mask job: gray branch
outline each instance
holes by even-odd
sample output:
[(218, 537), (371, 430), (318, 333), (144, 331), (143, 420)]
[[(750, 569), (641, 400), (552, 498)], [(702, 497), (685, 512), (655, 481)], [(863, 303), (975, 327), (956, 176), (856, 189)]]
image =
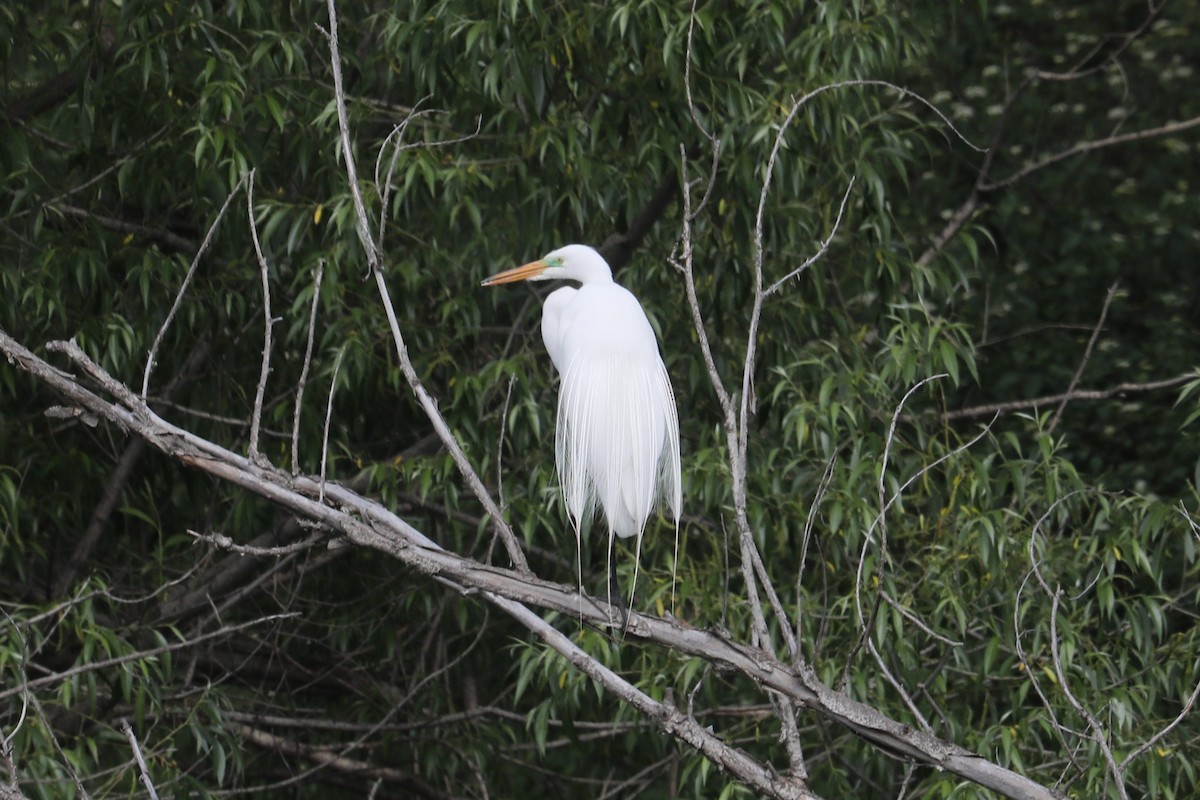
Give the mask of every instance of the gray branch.
[[(0, 330), (0, 351), (19, 369), (33, 375), (71, 403), (137, 435), (165, 455), (256, 494), (304, 518), (331, 528), (358, 546), (377, 550), (464, 593), (474, 593), (510, 614), (616, 695), (644, 713), (665, 731), (694, 746), (762, 795), (782, 798), (813, 797), (796, 777), (778, 774), (723, 741), (672, 706), (654, 701), (578, 649), (530, 606), (605, 627), (618, 615), (599, 599), (576, 593), (572, 587), (542, 581), (525, 573), (484, 564), (441, 548), (417, 529), (381, 505), (335, 483), (325, 484), (327, 504), (319, 502), (321, 480), (262, 465), (161, 419), (132, 392), (99, 368), (74, 343), (53, 343), (52, 350), (62, 352), (113, 396), (111, 400), (81, 385), (75, 377), (53, 367)], [(627, 634), (739, 673), (805, 709), (842, 726), (886, 752), (944, 770), (1011, 798), (1061, 800), (1062, 795), (968, 750), (915, 729), (825, 685), (807, 663), (794, 668), (766, 651), (736, 643), (722, 634), (630, 611)]]

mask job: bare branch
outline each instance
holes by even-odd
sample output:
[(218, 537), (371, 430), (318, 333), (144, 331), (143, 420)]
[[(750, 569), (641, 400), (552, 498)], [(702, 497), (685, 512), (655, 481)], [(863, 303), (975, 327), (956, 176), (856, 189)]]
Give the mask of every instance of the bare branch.
[(227, 536), (217, 533), (203, 534), (188, 528), (187, 533), (198, 541), (207, 543), (219, 548), (242, 555), (248, 555), (264, 557), (270, 557), (290, 554), (303, 551), (311, 548), (323, 537), (319, 532), (301, 541), (278, 547), (260, 547), (239, 545)]
[(193, 241), (164, 228), (154, 228), (115, 217), (97, 213), (83, 208), (66, 204), (55, 204), (46, 207), (72, 218), (91, 221), (103, 228), (116, 232), (128, 234), (157, 242), (180, 252), (186, 252), (196, 249)]
[(143, 378), (141, 396), (144, 401), (147, 397), (150, 374), (155, 366), (157, 353), (165, 334), (180, 306), (201, 259), (210, 246), (217, 228), (233, 199), (241, 188), (247, 177), (243, 176), (227, 197), (208, 230), (205, 237), (195, 255), (166, 318), (155, 337), (149, 352)]
[(119, 724), (129, 742), (139, 769), (140, 779), (152, 800), (158, 800), (158, 795), (149, 775), (146, 763), (131, 725), (128, 720), (123, 718)]
[(270, 363), (272, 344), (272, 330), (274, 322), (271, 313), (271, 299), (268, 266), (260, 244), (254, 212), (254, 186), (255, 170), (251, 169), (247, 179), (247, 206), (248, 220), (254, 249), (260, 269), (263, 292), (264, 337), (261, 368), (252, 413), (249, 448), (250, 457), (256, 460), (260, 458), (258, 446), (260, 425), (266, 384), (270, 371)]
[(1048, 424), (1046, 432), (1051, 434), (1061, 419), (1072, 393), (1078, 384), (1089, 361), (1095, 345), (1103, 328), (1110, 307), (1118, 288), (1118, 284), (1113, 284), (1109, 289), (1106, 295), (1099, 318), (1093, 330), (1079, 364), (1070, 382), (1063, 398)]
[[(649, 714), (664, 730), (683, 739), (763, 793), (777, 797), (806, 797), (793, 778), (780, 777), (721, 741), (706, 729), (689, 723), (679, 711), (625, 690), (621, 679), (574, 648), (573, 643), (522, 604), (529, 603), (603, 627), (615, 615), (601, 600), (577, 594), (572, 587), (543, 582), (525, 573), (486, 565), (444, 550), (386, 508), (334, 483), (325, 486), (331, 505), (315, 501), (321, 489), (319, 479), (292, 475), (254, 462), (163, 420), (126, 389), (117, 393), (120, 402), (108, 401), (52, 367), (0, 330), (0, 353), (73, 403), (139, 435), (169, 457), (250, 491), (296, 514), (336, 530), (361, 547), (375, 549), (464, 592), (477, 592), (533, 630), (553, 647), (619, 697)], [(768, 652), (738, 644), (717, 633), (630, 611), (628, 634), (736, 671), (769, 690), (776, 691), (810, 711), (842, 724), (860, 737), (889, 752), (935, 766), (1013, 798), (1056, 800), (1062, 796), (977, 754), (918, 731), (826, 686), (806, 663), (792, 669)], [(79, 673), (186, 647), (286, 615), (279, 615), (217, 630), (185, 641), (85, 666), (29, 683), (32, 690)], [(83, 351), (61, 343), (57, 346), (104, 386), (121, 385), (89, 361)], [(0, 701), (23, 690), (0, 690)]]
[[(246, 741), (259, 747), (290, 755), (300, 756), (316, 762), (319, 766), (359, 776), (398, 784), (406, 790), (406, 796), (410, 796), (443, 800), (444, 795), (413, 776), (391, 767), (381, 767), (336, 753), (323, 746), (306, 744), (287, 739), (240, 723), (233, 723), (233, 730)], [(256, 793), (272, 788), (279, 788), (294, 782), (294, 778), (269, 787), (263, 786), (255, 787)], [(311, 774), (312, 769), (305, 774)]]
[[(1148, 14), (1136, 29), (1127, 33), (1111, 35), (1103, 38), (1099, 38), (1090, 50), (1078, 58), (1073, 66), (1064, 72), (1054, 72), (1035, 68), (1031, 74), (1038, 79), (1049, 81), (1071, 81), (1090, 76), (1106, 69), (1111, 65), (1119, 67), (1119, 58), (1148, 28), (1166, 4), (1166, 0), (1161, 0), (1156, 7), (1154, 0), (1148, 0)], [(1113, 38), (1122, 39), (1121, 44), (1104, 58), (1100, 63), (1084, 70), (1083, 65), (1089, 62)]]
[(434, 428), (450, 453), (459, 471), (491, 518), (504, 543), (512, 563), (523, 572), (528, 572), (528, 564), (519, 542), (439, 411), (436, 403), (426, 390), (410, 359), (405, 341), (400, 329), (382, 269), (381, 254), (371, 232), (360, 188), (351, 142), (342, 76), (335, 0), (327, 0), (330, 26), (326, 34), (329, 46), (342, 149), (355, 210), (356, 229), (365, 251), (370, 271), (374, 275), (392, 334), (401, 370)]
[(774, 283), (764, 291), (764, 295), (768, 297), (776, 292), (789, 281), (799, 276), (809, 267), (823, 257), (839, 228), (847, 202), (857, 177), (852, 176), (839, 206), (838, 212), (831, 230), (828, 236), (822, 243), (818, 251), (808, 258), (798, 267)]
[(980, 186), (980, 191), (991, 192), (1011, 185), (1040, 170), (1066, 159), (1116, 145), (1156, 138), (1182, 132), (1200, 125), (1200, 117), (1194, 117), (1183, 121), (1170, 123), (1154, 128), (1092, 140), (1080, 142), (1060, 152), (1043, 158), (998, 181), (985, 183)]
[(1122, 800), (1128, 800), (1129, 796), (1125, 784), (1122, 767), (1118, 765), (1108, 741), (1108, 734), (1095, 716), (1078, 701), (1071, 689), (1060, 659), (1061, 642), (1057, 631), (1058, 611), (1062, 594), (1061, 589), (1056, 589), (1052, 595), (1052, 604), (1050, 620), (1050, 649), (1058, 684), (1067, 700), (1079, 715), (1085, 719), (1092, 732), (1092, 739), (1100, 749), (1112, 775), (1117, 791)]
[(187, 639), (122, 655), (83, 664), (40, 678), (29, 681), (23, 686), (13, 689), (0, 689), (0, 701), (26, 691), (59, 684), (76, 676), (135, 661), (145, 660), (170, 652), (193, 647), (204, 642), (233, 634), (257, 625), (275, 620), (296, 617), (297, 613), (282, 613), (262, 617), (243, 623), (228, 626)]
[(317, 313), (325, 264), (324, 259), (320, 259), (318, 263), (314, 280), (313, 296), (311, 306), (307, 340), (302, 367), (297, 387), (293, 418), (292, 441), (292, 474), (299, 474), (299, 429), (303, 397), (309, 371), (314, 342)]
[(1077, 390), (1073, 392), (1053, 395), (1027, 400), (1021, 400), (990, 404), (943, 412), (939, 417), (946, 421), (996, 415), (1025, 410), (1034, 410), (1066, 401), (1089, 400), (1103, 400), (1121, 396), (1125, 394), (1157, 391), (1176, 387), (1198, 378), (1194, 371), (1171, 378), (1142, 383), (1121, 383), (1106, 389), (1088, 390)]
[[(116, 159), (104, 169), (84, 182), (65, 190), (44, 203), (45, 207), (53, 206), (65, 198), (78, 193), (98, 183), (133, 159), (164, 135), (170, 127), (168, 123), (130, 147), (124, 155)], [(35, 209), (27, 209), (9, 217), (16, 218), (30, 213)]]
[(325, 492), (329, 434), (332, 416), (333, 401), (337, 385), (337, 380), (343, 358), (345, 354), (345, 346), (338, 350), (334, 365), (331, 378), (324, 424), (323, 428), (321, 457), (319, 479), (321, 488), (319, 496), (320, 502), (324, 502)]
[(951, 216), (944, 227), (933, 240), (928, 247), (915, 261), (916, 266), (921, 267), (928, 266), (953, 238), (979, 207), (980, 201), (978, 194), (973, 191), (964, 202)]

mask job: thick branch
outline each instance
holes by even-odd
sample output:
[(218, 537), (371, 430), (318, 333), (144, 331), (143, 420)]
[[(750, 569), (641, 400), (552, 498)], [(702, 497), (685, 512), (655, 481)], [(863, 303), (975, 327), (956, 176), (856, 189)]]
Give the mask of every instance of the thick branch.
[[(330, 506), (315, 501), (323, 488), (318, 480), (254, 464), (250, 460), (162, 420), (72, 344), (58, 345), (87, 373), (121, 400), (117, 402), (101, 397), (0, 331), (0, 350), (21, 370), (34, 375), (68, 400), (144, 438), (152, 446), (175, 459), (255, 493), (303, 517), (341, 532), (357, 545), (385, 552), (417, 571), (465, 592), (479, 591), (486, 600), (512, 614), (573, 662), (572, 643), (522, 604), (533, 605), (606, 628), (617, 615), (601, 600), (576, 594), (570, 587), (548, 583), (518, 572), (487, 565), (441, 549), (427, 537), (381, 505), (333, 483), (323, 487)], [(629, 612), (628, 634), (732, 670), (849, 729), (882, 749), (950, 772), (1009, 797), (1057, 800), (1059, 794), (963, 748), (918, 731), (824, 685), (810, 666), (790, 667), (769, 653), (740, 645), (715, 632), (687, 627), (674, 621)], [(695, 745), (713, 759), (727, 746), (710, 732), (687, 724), (689, 718), (665, 706), (666, 710), (643, 709), (666, 730)], [(777, 776), (765, 787), (739, 768), (735, 773), (762, 793), (778, 797), (803, 797), (793, 779)], [(642, 709), (640, 698), (617, 690), (621, 684), (602, 681), (611, 692)], [(717, 761), (729, 770), (746, 765), (739, 761)], [(603, 669), (599, 663), (587, 658), (589, 669)], [(731, 750), (740, 759), (746, 754)]]
[[(54, 585), (54, 596), (64, 596), (78, 577), (90, 558), (106, 527), (110, 516), (121, 496), (128, 481), (145, 450), (145, 441), (139, 438), (131, 441), (126, 447), (111, 473), (100, 500), (93, 512), (87, 528), (77, 544), (67, 564), (59, 574)], [(161, 395), (161, 400), (169, 401), (177, 389), (189, 380), (207, 357), (212, 339), (211, 335), (205, 334), (196, 345), (178, 374), (169, 383)]]

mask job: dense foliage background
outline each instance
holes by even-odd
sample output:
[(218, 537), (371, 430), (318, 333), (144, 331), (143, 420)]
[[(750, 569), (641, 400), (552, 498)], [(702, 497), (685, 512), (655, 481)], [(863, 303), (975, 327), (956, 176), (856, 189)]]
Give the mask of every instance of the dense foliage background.
[[(784, 136), (761, 226), (768, 282), (784, 276), (819, 249), (854, 178), (845, 214), (827, 254), (763, 308), (747, 479), (750, 520), (769, 575), (798, 631), (801, 654), (829, 684), (885, 713), (1076, 797), (1193, 797), (1200, 793), (1200, 724), (1187, 714), (1200, 673), (1197, 394), (1189, 376), (1200, 361), (1198, 199), (1200, 7), (1188, 2), (698, 2), (648, 2), (480, 4), (445, 0), (343, 7), (340, 32), (352, 130), (370, 213), (380, 221), (388, 282), (414, 363), (473, 463), (499, 495), (539, 577), (573, 583), (575, 551), (553, 475), (554, 380), (537, 329), (541, 286), (480, 290), (480, 278), (574, 240), (599, 245), (657, 325), (681, 410), (686, 514), (675, 601), (671, 597), (674, 534), (664, 521), (647, 535), (636, 607), (747, 640), (750, 623), (733, 528), (728, 445), (677, 269), (684, 190), (708, 201), (692, 224), (698, 299), (725, 385), (740, 387), (754, 286), (755, 221), (770, 151), (795, 99), (827, 83), (872, 80), (823, 92), (804, 105)], [(9, 780), (29, 797), (107, 797), (140, 791), (126, 719), (162, 795), (723, 797), (751, 793), (609, 695), (500, 614), (371, 552), (317, 542), (270, 557), (235, 554), (188, 531), (267, 548), (310, 539), (310, 530), (261, 499), (162, 457), (114, 426), (44, 414), (59, 398), (8, 364), (0, 369), (0, 716)], [(202, 436), (244, 451), (262, 356), (263, 291), (246, 210), (246, 173), (254, 171), (253, 217), (268, 264), (274, 337), (261, 452), (279, 466), (317, 473), (332, 382), (327, 474), (378, 496), (444, 548), (503, 563), (491, 530), (404, 382), (358, 240), (337, 130), (323, 6), (304, 2), (95, 2), (0, 6), (0, 328), (43, 355), (47, 341), (73, 338), (112, 375), (140, 390), (149, 352), (177, 296), (182, 303), (159, 348), (147, 395), (157, 412)], [(655, 698), (672, 698), (728, 741), (786, 770), (778, 719), (756, 685), (693, 659), (556, 618), (556, 626)], [(844, 729), (799, 712), (811, 789), (824, 797), (991, 797), (953, 776), (893, 758)], [(296, 452), (292, 427), (317, 269), (324, 271)], [(582, 550), (585, 589), (603, 587), (603, 550), (593, 539)], [(222, 206), (241, 184), (181, 296), (181, 286)], [(389, 184), (389, 137), (409, 118)], [(1099, 741), (1123, 764), (1121, 787)], [(708, 133), (721, 144), (715, 173)]]

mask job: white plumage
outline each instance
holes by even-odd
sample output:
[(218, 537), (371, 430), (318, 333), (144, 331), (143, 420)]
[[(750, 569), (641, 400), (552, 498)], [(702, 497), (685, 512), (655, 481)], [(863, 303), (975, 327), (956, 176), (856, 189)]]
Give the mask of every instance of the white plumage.
[(653, 329), (636, 297), (613, 281), (610, 266), (593, 248), (582, 245), (571, 245), (555, 250), (538, 261), (494, 275), (483, 282), (487, 286), (522, 280), (564, 279), (579, 282), (580, 288), (564, 287), (552, 292), (544, 303), (542, 322), (543, 342), (560, 376), (555, 444), (556, 464), (564, 498), (578, 540), (581, 527), (599, 504), (607, 522), (610, 536), (637, 537), (636, 550), (640, 553), (641, 534), (659, 499), (665, 503), (677, 526), (682, 503), (678, 421), (674, 397)]

